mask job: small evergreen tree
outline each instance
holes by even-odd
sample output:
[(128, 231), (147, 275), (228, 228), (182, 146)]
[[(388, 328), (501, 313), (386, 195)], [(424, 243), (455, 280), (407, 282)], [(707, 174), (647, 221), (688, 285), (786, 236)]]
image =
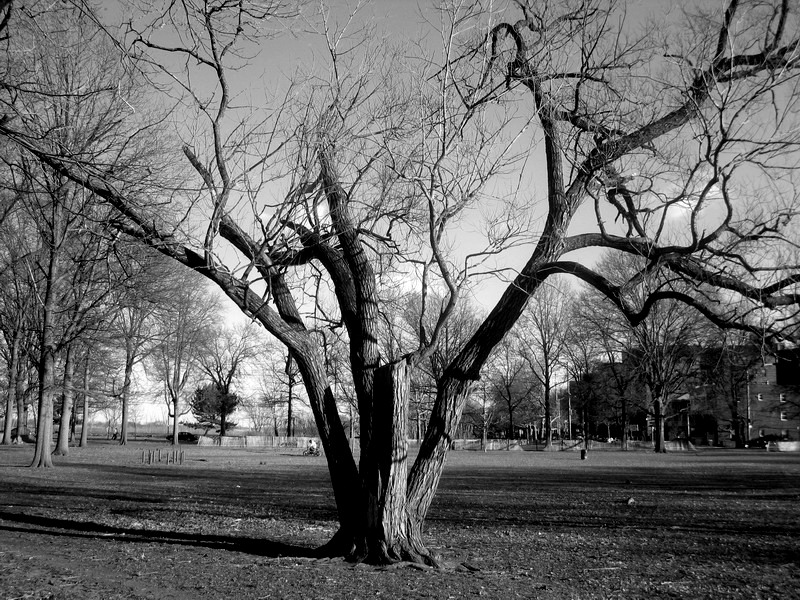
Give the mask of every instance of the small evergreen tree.
[(238, 395), (234, 393), (225, 393), (212, 383), (197, 388), (190, 401), (191, 409), (197, 420), (197, 426), (207, 430), (218, 427), (221, 436), (226, 435), (228, 429), (234, 428), (236, 424), (228, 421), (228, 417), (234, 412), (240, 401)]

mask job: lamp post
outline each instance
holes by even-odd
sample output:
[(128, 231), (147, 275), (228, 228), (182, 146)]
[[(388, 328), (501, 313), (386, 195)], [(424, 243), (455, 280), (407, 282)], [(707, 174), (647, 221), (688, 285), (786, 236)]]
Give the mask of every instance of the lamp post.
[(572, 440), (572, 421), (571, 398), (571, 394), (568, 387), (567, 393), (568, 397), (568, 420), (569, 426), (568, 435), (568, 439)]
[(745, 436), (745, 441), (746, 445), (749, 445), (750, 439), (751, 417), (750, 410), (750, 372), (749, 367), (746, 371), (746, 425), (744, 434)]

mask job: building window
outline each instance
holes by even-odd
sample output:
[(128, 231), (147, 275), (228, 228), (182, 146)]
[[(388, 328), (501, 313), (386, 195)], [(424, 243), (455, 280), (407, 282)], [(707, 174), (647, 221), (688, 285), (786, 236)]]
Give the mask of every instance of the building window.
[(780, 415), (780, 420), (783, 421), (788, 421), (788, 415), (787, 411), (783, 410), (781, 410)]
[(758, 436), (760, 437), (764, 437), (765, 435), (765, 429), (759, 429), (758, 432)]
[(789, 435), (789, 431), (788, 429), (785, 429), (781, 430), (781, 435), (783, 438), (788, 439)]
[(763, 394), (759, 393), (757, 395), (757, 400), (759, 401), (763, 401)]
[(786, 402), (785, 394), (783, 393), (782, 392), (779, 396), (779, 402), (782, 404)]

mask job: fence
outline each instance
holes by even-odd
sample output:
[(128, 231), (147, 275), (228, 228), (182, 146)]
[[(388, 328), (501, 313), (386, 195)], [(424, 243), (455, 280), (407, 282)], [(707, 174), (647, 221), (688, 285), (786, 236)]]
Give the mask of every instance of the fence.
[(198, 440), (198, 445), (205, 446), (238, 447), (267, 448), (276, 448), (280, 447), (291, 448), (305, 448), (309, 440), (318, 438), (306, 437), (271, 436), (261, 435), (248, 435), (244, 436), (200, 436)]

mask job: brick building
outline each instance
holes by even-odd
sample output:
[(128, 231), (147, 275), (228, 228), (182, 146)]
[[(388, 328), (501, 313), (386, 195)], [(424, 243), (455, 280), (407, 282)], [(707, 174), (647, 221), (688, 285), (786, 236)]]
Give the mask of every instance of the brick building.
[(755, 373), (751, 375), (748, 389), (749, 439), (753, 440), (765, 436), (777, 436), (781, 438), (795, 441), (800, 440), (800, 351), (794, 350), (780, 351), (766, 360), (762, 367), (755, 369)]

